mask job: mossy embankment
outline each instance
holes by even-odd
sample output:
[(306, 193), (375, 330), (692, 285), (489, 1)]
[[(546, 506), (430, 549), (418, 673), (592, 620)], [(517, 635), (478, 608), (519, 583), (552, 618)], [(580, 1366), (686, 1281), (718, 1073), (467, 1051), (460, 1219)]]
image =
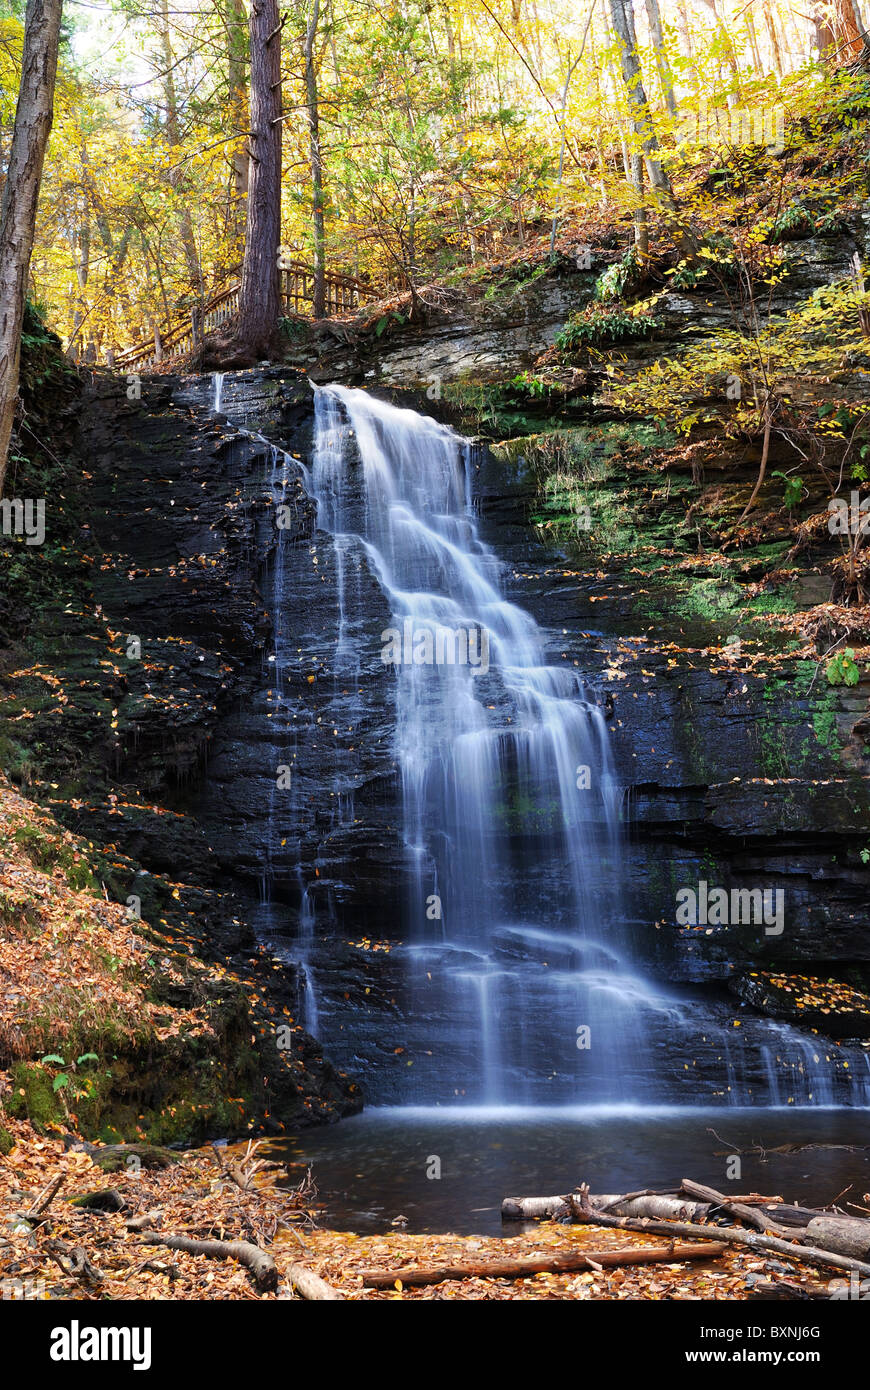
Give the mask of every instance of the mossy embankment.
[(0, 784), (0, 982), (0, 1106), (8, 1116), (27, 1119), (40, 1130), (63, 1127), (106, 1141), (134, 1138), (166, 1143), (263, 1130), (271, 1132), (328, 1118), (353, 1105), (355, 1085), (334, 1071), (294, 1017), (292, 992), (284, 988), (277, 965), (256, 954), (224, 964), (200, 959), (183, 921), (190, 888), (138, 871), (151, 921), (141, 914), (141, 901), (132, 894), (126, 906), (109, 900), (105, 880), (134, 866), (107, 859), (94, 844), (74, 837), (48, 814), (4, 784)]

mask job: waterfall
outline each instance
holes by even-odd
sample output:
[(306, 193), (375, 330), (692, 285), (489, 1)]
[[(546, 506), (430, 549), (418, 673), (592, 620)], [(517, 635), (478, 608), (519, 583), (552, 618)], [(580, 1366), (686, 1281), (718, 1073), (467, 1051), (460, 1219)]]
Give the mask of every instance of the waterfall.
[[(411, 872), (403, 933), (417, 1044), (430, 1035), (436, 1059), (411, 1086), (426, 1100), (462, 1099), (495, 1105), (552, 1098), (574, 1101), (648, 1101), (675, 1093), (668, 1062), (701, 1039), (716, 1052), (723, 1102), (830, 1103), (844, 1095), (829, 1057), (822, 1061), (804, 1036), (785, 1025), (760, 1022), (761, 1053), (643, 977), (632, 963), (635, 951), (623, 923), (620, 799), (609, 748), (606, 720), (577, 666), (557, 651), (531, 616), (504, 597), (504, 568), (480, 536), (473, 505), (473, 457), (469, 444), (439, 422), (338, 385), (316, 388), (314, 451), (306, 482), (318, 505), (318, 526), (334, 538), (340, 616), (337, 667), (372, 659), (372, 642), (380, 642), (384, 681), (395, 682), (395, 754), (400, 778), (404, 845)], [(388, 602), (392, 622), (385, 632), (350, 634), (346, 560), (355, 548), (361, 549)], [(870, 1100), (870, 1086), (862, 1080), (858, 1097)]]
[[(472, 504), (470, 447), (451, 430), (412, 411), (397, 409), (364, 393), (335, 386), (316, 390), (315, 444), (308, 484), (318, 503), (318, 526), (332, 535), (339, 558), (359, 544), (390, 606), (391, 626), (363, 640), (380, 643), (384, 681), (395, 682), (395, 753), (400, 776), (405, 849), (412, 871), (405, 932), (419, 1005), (453, 1012), (461, 1043), (479, 1056), (478, 1099), (497, 1104), (515, 1097), (528, 1081), (523, 1057), (563, 1030), (553, 1059), (581, 1077), (584, 1093), (601, 1098), (647, 1068), (636, 1002), (645, 990), (619, 949), (621, 909), (618, 804), (604, 718), (575, 666), (549, 660), (544, 635), (529, 615), (503, 597), (501, 565), (479, 536)], [(349, 659), (345, 595), (339, 593), (341, 660)], [(338, 583), (343, 584), (347, 566), (337, 564)], [(559, 967), (559, 951), (572, 959)]]
[[(461, 1105), (744, 1104), (818, 1105), (870, 1103), (870, 1061), (864, 1051), (817, 1040), (787, 1024), (736, 1012), (739, 1006), (678, 993), (647, 976), (622, 897), (626, 874), (621, 791), (613, 768), (607, 719), (574, 652), (507, 597), (512, 573), (483, 540), (474, 502), (476, 463), (473, 447), (445, 425), (362, 392), (336, 385), (315, 388), (315, 439), (308, 466), (270, 445), (273, 501), (284, 501), (289, 471), (297, 469), (317, 508), (317, 528), (330, 538), (335, 608), (331, 723), (355, 726), (363, 684), (383, 682), (383, 709), (389, 711), (402, 853), (402, 921), (371, 922), (370, 937), (388, 937), (391, 952), (380, 956), (385, 1013), (375, 1014), (351, 989), (360, 988), (350, 956), (347, 975), (335, 954), (350, 945), (288, 848), (280, 866), (285, 881), (297, 874), (300, 906), (288, 930), (288, 907), (271, 903), (272, 863), (264, 865), (269, 945), (294, 936), (286, 955), (299, 971), (302, 1019), (340, 1063), (361, 1074), (370, 1101)], [(275, 625), (273, 729), (281, 726), (284, 670), (301, 658), (284, 646), (284, 623), (293, 610), (280, 535), (271, 583)], [(333, 829), (354, 830), (354, 790), (345, 765), (335, 772), (329, 812)], [(272, 794), (272, 854), (280, 854), (282, 820), (296, 828), (310, 811)], [(389, 615), (376, 617), (375, 586)]]

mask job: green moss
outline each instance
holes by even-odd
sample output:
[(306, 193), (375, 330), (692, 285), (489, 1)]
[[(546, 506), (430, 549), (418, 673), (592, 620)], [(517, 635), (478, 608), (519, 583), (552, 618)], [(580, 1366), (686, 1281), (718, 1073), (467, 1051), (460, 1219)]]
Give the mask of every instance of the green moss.
[(31, 780), (33, 773), (33, 766), (28, 752), (23, 746), (4, 734), (0, 733), (0, 768), (12, 783), (21, 786), (26, 786)]
[(6, 1101), (6, 1109), (12, 1118), (29, 1120), (38, 1133), (44, 1133), (49, 1126), (61, 1124), (65, 1118), (62, 1107), (57, 1095), (52, 1088), (52, 1081), (48, 1072), (38, 1063), (21, 1061), (14, 1064), (10, 1070), (11, 1092)]
[(817, 740), (821, 745), (831, 751), (839, 751), (843, 745), (840, 738), (835, 714), (830, 710), (818, 710), (813, 713), (812, 719), (814, 732)]
[(75, 891), (87, 890), (95, 895), (99, 893), (99, 885), (88, 863), (74, 847), (55, 836), (48, 835), (32, 822), (25, 822), (14, 830), (12, 838), (24, 851), (35, 867), (42, 872), (51, 873), (55, 868), (60, 867), (69, 886)]
[[(536, 474), (538, 485), (536, 505), (531, 518), (534, 524), (560, 539), (572, 539), (580, 546), (602, 552), (635, 551), (648, 536), (641, 536), (641, 526), (646, 522), (635, 503), (634, 492), (621, 468), (624, 456), (667, 446), (673, 437), (653, 424), (642, 423), (573, 428), (536, 434), (518, 442), (504, 441), (494, 451), (497, 456), (512, 457), (519, 445), (527, 464)], [(661, 506), (670, 507), (670, 498), (662, 496)], [(675, 522), (679, 509), (674, 498)]]
[(442, 389), (442, 399), (462, 416), (466, 428), (495, 437), (511, 435), (527, 435), (539, 426), (540, 412), (544, 406), (556, 411), (566, 400), (566, 389), (559, 381), (522, 371), (508, 381), (488, 382), (467, 376), (445, 383)]
[(512, 833), (541, 834), (547, 833), (555, 828), (561, 817), (561, 806), (553, 800), (542, 803), (534, 802), (529, 796), (516, 791), (508, 801), (497, 804), (494, 808), (494, 813)]

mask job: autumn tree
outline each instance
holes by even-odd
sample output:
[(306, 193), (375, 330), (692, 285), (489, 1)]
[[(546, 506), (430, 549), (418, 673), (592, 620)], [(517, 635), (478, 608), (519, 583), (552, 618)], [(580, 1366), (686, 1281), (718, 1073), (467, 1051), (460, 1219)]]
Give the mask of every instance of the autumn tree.
[(325, 224), (323, 174), (323, 158), (320, 137), (319, 97), (316, 64), (316, 44), (320, 15), (320, 0), (312, 0), (312, 7), (305, 34), (304, 47), (306, 107), (309, 130), (309, 154), (311, 179), (314, 258), (313, 312), (315, 320), (325, 317)]
[(62, 0), (27, 0), (20, 86), (0, 214), (0, 490), (2, 494), (18, 388), (21, 338), (29, 272), (35, 232), (37, 207), (46, 147), (52, 122), (62, 7)]
[[(693, 251), (692, 241), (685, 228), (680, 225), (671, 183), (663, 167), (658, 138), (653, 123), (639, 59), (632, 0), (610, 0), (610, 15), (619, 43), (620, 66), (628, 102), (632, 112), (634, 133), (640, 148), (654, 199), (672, 230), (685, 256), (691, 258)], [(645, 218), (636, 218), (636, 244), (644, 257), (648, 250)], [(635, 188), (642, 205), (642, 176), (635, 165)]]
[(275, 340), (280, 310), (278, 263), (281, 217), (281, 29), (277, 0), (252, 0), (249, 31), (250, 51), (250, 153), (245, 244), (239, 303), (239, 313), (232, 340), (233, 359), (241, 362), (269, 356)]
[(843, 65), (870, 53), (870, 47), (853, 0), (826, 0), (826, 3), (817, 3), (812, 7), (817, 49), (820, 57), (837, 65)]
[(248, 62), (247, 23), (243, 0), (225, 0), (223, 14), (226, 33), (227, 85), (228, 109), (235, 136), (230, 154), (232, 177), (233, 204), (232, 217), (234, 225), (242, 235), (244, 225), (245, 205), (248, 189), (249, 158), (247, 150), (247, 136), (239, 137), (238, 132), (246, 132), (249, 118), (247, 68)]

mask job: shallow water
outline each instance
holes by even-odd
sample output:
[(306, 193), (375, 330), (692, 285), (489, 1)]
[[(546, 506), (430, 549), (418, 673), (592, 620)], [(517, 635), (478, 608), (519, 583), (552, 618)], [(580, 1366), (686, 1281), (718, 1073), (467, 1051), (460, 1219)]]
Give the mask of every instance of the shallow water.
[[(561, 1194), (586, 1180), (594, 1193), (675, 1187), (686, 1176), (736, 1196), (754, 1191), (811, 1206), (851, 1201), (870, 1207), (870, 1110), (662, 1108), (644, 1109), (604, 1106), (591, 1108), (432, 1109), (411, 1107), (374, 1109), (334, 1126), (273, 1143), (271, 1154), (311, 1166), (326, 1208), (322, 1223), (332, 1228), (370, 1232), (388, 1231), (395, 1216), (406, 1216), (410, 1232), (517, 1233), (517, 1223), (501, 1224), (500, 1206), (503, 1196)], [(787, 1154), (768, 1152), (777, 1145), (808, 1144), (868, 1146), (862, 1151), (828, 1147)], [(740, 1179), (728, 1179), (729, 1155), (760, 1145), (766, 1154), (742, 1154)], [(432, 1159), (440, 1160), (440, 1178), (426, 1177), (436, 1166)]]

